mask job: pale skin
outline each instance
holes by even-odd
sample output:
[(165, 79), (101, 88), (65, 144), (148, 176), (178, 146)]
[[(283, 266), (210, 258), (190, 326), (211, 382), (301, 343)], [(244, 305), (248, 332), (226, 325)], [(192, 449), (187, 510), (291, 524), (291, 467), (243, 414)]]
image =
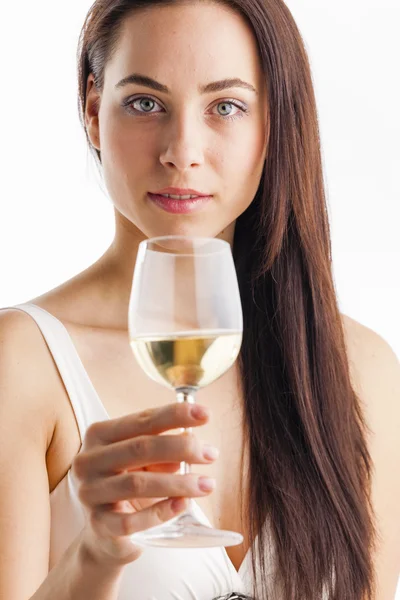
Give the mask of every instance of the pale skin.
[[(268, 111), (265, 86), (252, 33), (238, 15), (219, 5), (195, 4), (157, 8), (126, 20), (117, 51), (106, 70), (104, 91), (100, 94), (89, 76), (86, 124), (92, 145), (101, 151), (105, 182), (115, 206), (115, 240), (102, 257), (93, 265), (58, 288), (31, 300), (57, 317), (66, 326), (93, 383), (110, 417), (118, 422), (119, 439), (151, 434), (153, 442), (140, 452), (135, 468), (157, 464), (161, 449), (159, 433), (173, 434), (179, 426), (198, 425), (192, 446), (185, 445), (177, 435), (161, 450), (170, 463), (162, 468), (171, 478), (162, 484), (132, 501), (131, 520), (123, 526), (143, 529), (173, 516), (169, 501), (164, 501), (157, 513), (152, 509), (163, 497), (194, 497), (214, 526), (243, 532), (244, 544), (226, 549), (233, 564), (238, 570), (249, 547), (241, 515), (232, 498), (238, 498), (241, 485), (239, 463), (242, 444), (242, 398), (236, 366), (197, 395), (198, 403), (209, 410), (209, 416), (196, 422), (182, 405), (177, 411), (172, 393), (148, 379), (134, 360), (127, 339), (127, 313), (132, 274), (139, 242), (149, 237), (168, 234), (201, 235), (221, 238), (232, 244), (236, 219), (253, 200), (262, 171), (268, 142)], [(82, 444), (66, 391), (41, 335), (33, 321), (25, 314), (11, 310), (0, 312), (0, 382), (0, 565), (0, 596), (14, 600), (61, 598), (83, 599), (98, 586), (97, 600), (115, 600), (123, 565), (140, 555), (121, 535), (121, 525), (110, 513), (90, 523), (85, 533), (48, 578), (49, 496), (73, 465), (82, 483), (82, 499), (91, 515), (100, 501), (96, 488), (85, 485), (94, 474), (96, 462), (83, 460), (105, 440), (112, 465), (127, 458), (115, 452), (114, 421), (90, 431), (78, 462), (75, 458)], [(377, 600), (393, 600), (400, 564), (399, 474), (400, 366), (393, 350), (378, 334), (343, 315), (352, 379), (362, 401), (371, 433), (368, 441), (374, 464), (373, 500), (381, 538), (374, 560), (378, 579)], [(170, 215), (147, 201), (147, 192), (169, 186), (193, 188), (214, 195), (212, 203), (195, 215)], [(116, 89), (117, 83), (134, 72), (146, 75), (168, 87), (170, 94), (132, 83)], [(258, 93), (238, 87), (202, 94), (200, 86), (234, 77), (250, 83)], [(176, 472), (180, 459), (193, 461), (193, 475), (183, 484)], [(138, 111), (150, 107), (152, 114), (129, 114), (121, 102), (135, 96), (148, 101), (134, 104)], [(217, 486), (213, 492), (203, 492), (196, 486), (199, 475), (216, 478)], [(219, 448), (219, 459), (207, 460), (202, 457), (202, 443)], [(115, 542), (113, 553), (104, 541), (112, 529)], [(248, 115), (241, 112), (231, 101), (247, 107)], [(72, 581), (70, 595), (65, 592), (65, 579)], [(152, 466), (153, 477), (162, 469)], [(225, 120), (226, 113), (237, 119)]]

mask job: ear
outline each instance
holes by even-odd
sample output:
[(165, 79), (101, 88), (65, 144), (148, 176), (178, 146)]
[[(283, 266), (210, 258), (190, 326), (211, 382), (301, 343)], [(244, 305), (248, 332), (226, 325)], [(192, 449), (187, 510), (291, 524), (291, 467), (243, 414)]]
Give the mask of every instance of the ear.
[(92, 145), (96, 149), (100, 151), (100, 141), (99, 118), (99, 113), (101, 97), (100, 93), (96, 87), (93, 74), (90, 73), (87, 80), (85, 115), (85, 123), (87, 132)]

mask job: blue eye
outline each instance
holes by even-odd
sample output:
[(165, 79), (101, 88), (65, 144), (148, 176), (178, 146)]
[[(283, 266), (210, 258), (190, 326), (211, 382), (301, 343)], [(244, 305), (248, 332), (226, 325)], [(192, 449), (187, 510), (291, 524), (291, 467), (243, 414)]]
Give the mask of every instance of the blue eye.
[[(142, 112), (146, 114), (154, 114), (151, 109), (157, 104), (157, 102), (151, 98), (147, 97), (140, 97), (128, 102), (126, 106), (130, 107), (133, 106), (133, 112)], [(140, 107), (141, 111), (133, 105), (137, 104), (138, 102)]]
[[(163, 111), (155, 111), (151, 110), (156, 106), (161, 106), (155, 100), (150, 97), (144, 96), (133, 98), (129, 98), (123, 102), (123, 105), (129, 114), (133, 114), (138, 116), (158, 114)], [(232, 99), (218, 102), (215, 106), (218, 108), (220, 106), (225, 107), (235, 107), (239, 111), (233, 114), (217, 114), (222, 120), (234, 120), (238, 118), (242, 118), (248, 111), (247, 107), (243, 104)]]
[(237, 108), (242, 110), (242, 114), (238, 113), (233, 114), (235, 115), (228, 114), (222, 115), (224, 114), (220, 114), (221, 117), (225, 119), (232, 119), (243, 116), (243, 108), (232, 101), (224, 101), (217, 104), (217, 108), (220, 106), (226, 107), (229, 106), (233, 106)]

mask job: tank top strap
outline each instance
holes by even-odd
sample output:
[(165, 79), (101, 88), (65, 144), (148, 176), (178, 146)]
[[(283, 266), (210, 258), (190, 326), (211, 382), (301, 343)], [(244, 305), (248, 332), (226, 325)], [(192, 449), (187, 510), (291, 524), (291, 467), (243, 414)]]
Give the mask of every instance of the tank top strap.
[(42, 308), (32, 303), (24, 303), (9, 307), (3, 307), (21, 310), (28, 314), (34, 319), (42, 334), (57, 367), (67, 392), (78, 426), (81, 439), (83, 441), (87, 428), (94, 422), (108, 420), (109, 416), (96, 391), (86, 371), (71, 337), (62, 322)]

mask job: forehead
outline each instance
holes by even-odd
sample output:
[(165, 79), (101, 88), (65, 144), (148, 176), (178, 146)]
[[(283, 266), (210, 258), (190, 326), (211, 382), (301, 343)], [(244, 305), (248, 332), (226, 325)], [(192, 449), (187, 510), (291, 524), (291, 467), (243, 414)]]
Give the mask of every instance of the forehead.
[(217, 3), (193, 1), (189, 3), (180, 3), (169, 6), (157, 6), (131, 14), (123, 23), (117, 49), (106, 69), (106, 82), (113, 84), (135, 70), (173, 86), (174, 81), (197, 84), (229, 77), (240, 77), (256, 85), (261, 85), (262, 76), (256, 41), (251, 28), (240, 14), (227, 7)]

